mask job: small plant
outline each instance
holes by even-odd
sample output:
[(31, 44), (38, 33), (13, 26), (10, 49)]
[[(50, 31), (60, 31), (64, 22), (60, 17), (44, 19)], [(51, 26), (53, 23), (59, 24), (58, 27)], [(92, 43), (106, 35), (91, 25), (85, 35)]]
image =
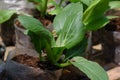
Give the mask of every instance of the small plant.
[[(60, 0), (60, 2), (58, 3), (54, 0), (28, 0), (28, 1), (33, 3), (38, 11), (40, 12), (41, 17), (43, 17), (48, 14), (48, 13), (53, 15), (58, 13), (61, 9), (61, 4), (64, 3), (62, 2), (66, 0)], [(51, 6), (55, 7), (55, 9), (49, 12), (47, 12), (48, 8), (49, 5), (53, 5)]]
[[(73, 65), (82, 71), (92, 80), (108, 80), (108, 77), (106, 73), (97, 63), (90, 61), (89, 61), (82, 57), (79, 56), (83, 53), (84, 53), (86, 45), (86, 41), (85, 33), (91, 30), (96, 30), (100, 28), (108, 22), (108, 21), (103, 14), (106, 9), (108, 9), (108, 0), (94, 0), (89, 6), (88, 8), (84, 10), (83, 4), (80, 2), (68, 4), (55, 18), (53, 24), (57, 37), (57, 39), (54, 38), (53, 34), (46, 29), (44, 27), (38, 20), (33, 18), (29, 16), (20, 15), (18, 18), (18, 19), (22, 25), (26, 28), (26, 32), (31, 38), (34, 45), (36, 49), (40, 55), (40, 59), (45, 59), (43, 55), (42, 57), (42, 52), (46, 51), (47, 57), (47, 59), (46, 60), (50, 62), (52, 64), (63, 68), (64, 67), (71, 65)], [(105, 6), (100, 6), (103, 5)], [(63, 56), (65, 57), (62, 57)]]
[(37, 10), (41, 12), (41, 16), (45, 16), (46, 13), (48, 0), (27, 0), (30, 2), (34, 3), (37, 9)]

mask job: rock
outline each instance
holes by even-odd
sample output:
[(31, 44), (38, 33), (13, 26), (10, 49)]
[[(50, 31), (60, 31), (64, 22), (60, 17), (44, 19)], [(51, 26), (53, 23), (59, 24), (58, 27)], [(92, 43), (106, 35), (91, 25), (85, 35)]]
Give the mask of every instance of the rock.
[(1, 59), (0, 62), (0, 80), (5, 80), (6, 76), (5, 78), (5, 64)]
[(0, 59), (3, 59), (4, 57), (5, 51), (6, 53), (6, 48), (5, 44), (1, 41), (0, 42)]
[(115, 47), (116, 45), (115, 50), (115, 61), (119, 66), (120, 64), (120, 32), (118, 32), (114, 31), (113, 34), (114, 39), (115, 43)]

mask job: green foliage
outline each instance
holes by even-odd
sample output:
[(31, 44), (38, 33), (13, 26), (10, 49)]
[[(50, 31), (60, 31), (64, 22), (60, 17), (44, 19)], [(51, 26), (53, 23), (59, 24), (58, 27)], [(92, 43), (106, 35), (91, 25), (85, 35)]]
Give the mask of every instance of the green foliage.
[(49, 41), (51, 41), (52, 36), (50, 32), (46, 29), (44, 27), (42, 24), (41, 22), (40, 24), (40, 21), (36, 19), (31, 17), (32, 16), (18, 16), (18, 18), (22, 25), (24, 25), (24, 26), (27, 30), (31, 31), (38, 36), (43, 38), (44, 37)]
[(0, 23), (3, 23), (10, 19), (12, 16), (12, 15), (16, 13), (16, 11), (10, 10), (0, 10)]
[[(96, 30), (102, 27), (109, 22), (107, 18), (105, 17), (104, 12), (109, 8), (108, 3), (109, 5), (109, 0), (69, 0), (72, 2), (81, 2), (86, 5), (83, 6), (84, 8), (83, 12), (84, 10), (83, 21), (84, 24), (87, 28), (87, 30)], [(105, 6), (100, 6), (103, 5)], [(97, 24), (94, 24), (95, 23)]]
[[(109, 1), (110, 0), (94, 0), (90, 6), (85, 10), (83, 17), (83, 22), (87, 29), (90, 30), (96, 30), (102, 27), (107, 23), (108, 23), (108, 21), (106, 17), (105, 18), (104, 13), (109, 7), (108, 5)], [(101, 6), (102, 5), (104, 6)], [(97, 24), (94, 24), (95, 23)]]
[[(39, 52), (41, 57), (41, 53), (42, 49), (47, 48), (47, 47), (52, 45), (52, 40), (54, 40), (52, 34), (46, 29), (44, 27), (42, 24), (43, 23), (40, 23), (37, 19), (31, 18), (33, 17), (27, 16), (22, 15), (18, 17), (19, 20), (24, 27), (28, 30), (28, 34), (29, 34), (31, 38), (33, 43), (34, 43), (35, 47), (38, 52), (38, 54)], [(54, 62), (53, 58), (52, 61), (53, 62)], [(51, 58), (50, 56), (49, 58)]]
[(65, 50), (65, 52), (63, 52), (68, 54), (65, 54), (65, 58), (64, 61), (68, 60), (74, 57), (75, 56), (85, 56), (85, 52), (87, 45), (87, 41), (88, 39), (87, 38), (83, 38), (83, 40), (75, 46), (69, 49)]
[(66, 48), (70, 48), (74, 46), (81, 41), (84, 36), (85, 28), (82, 22), (83, 10), (82, 4), (78, 3), (74, 4), (75, 3), (71, 3), (71, 4), (64, 8), (63, 11), (60, 12), (55, 18), (53, 24), (56, 31), (58, 35), (58, 39), (56, 41), (56, 46), (61, 47), (65, 46)]
[(70, 62), (76, 67), (86, 74), (90, 79), (91, 80), (109, 80), (107, 75), (105, 71), (96, 63), (91, 61), (89, 61), (82, 57), (74, 57)]

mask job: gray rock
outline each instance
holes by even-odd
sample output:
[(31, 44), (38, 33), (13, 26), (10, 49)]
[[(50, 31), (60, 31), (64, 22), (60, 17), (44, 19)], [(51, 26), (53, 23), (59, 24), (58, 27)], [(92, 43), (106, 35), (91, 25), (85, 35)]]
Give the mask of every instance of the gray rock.
[(113, 35), (116, 47), (115, 48), (115, 61), (119, 66), (120, 64), (120, 32), (116, 32), (118, 31), (114, 32), (113, 31)]

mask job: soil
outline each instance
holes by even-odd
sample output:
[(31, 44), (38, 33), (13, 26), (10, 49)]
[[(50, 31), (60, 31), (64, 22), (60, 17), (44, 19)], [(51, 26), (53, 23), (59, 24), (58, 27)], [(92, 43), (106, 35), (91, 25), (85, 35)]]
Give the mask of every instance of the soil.
[[(85, 74), (77, 68), (72, 65), (70, 66), (68, 66), (63, 69), (63, 79), (61, 80), (91, 80), (85, 75), (87, 74)], [(62, 77), (61, 76), (61, 78), (62, 78)]]
[(40, 61), (40, 59), (35, 57), (30, 56), (26, 54), (22, 55), (24, 54), (19, 55), (15, 56), (12, 60), (13, 60), (19, 63), (30, 66), (36, 68), (40, 68), (44, 70), (55, 70), (60, 68), (56, 66), (51, 64), (50, 62), (46, 61), (42, 62), (44, 61)]
[(16, 56), (11, 60), (13, 60), (19, 63), (27, 65), (33, 67), (38, 68), (38, 66), (39, 58), (35, 58), (31, 56), (28, 56), (26, 53), (25, 55), (21, 54), (21, 55)]
[(60, 80), (90, 80), (87, 76), (82, 74), (80, 75), (78, 75), (78, 74), (66, 69), (64, 69), (61, 77)]
[[(40, 61), (40, 59), (39, 58), (35, 58), (26, 54), (23, 55), (23, 54), (16, 56), (11, 60), (13, 60), (19, 63), (30, 66), (36, 68), (40, 68), (44, 70), (56, 70), (60, 68), (53, 65), (46, 61), (44, 62)], [(80, 80), (78, 79), (85, 80), (90, 80), (90, 79), (86, 77), (88, 76), (83, 75), (79, 75), (67, 69), (64, 69), (62, 73), (62, 75), (60, 79), (61, 80)]]
[(44, 18), (38, 18), (38, 20), (45, 26), (49, 26), (47, 25), (51, 24), (53, 23), (49, 20)]

